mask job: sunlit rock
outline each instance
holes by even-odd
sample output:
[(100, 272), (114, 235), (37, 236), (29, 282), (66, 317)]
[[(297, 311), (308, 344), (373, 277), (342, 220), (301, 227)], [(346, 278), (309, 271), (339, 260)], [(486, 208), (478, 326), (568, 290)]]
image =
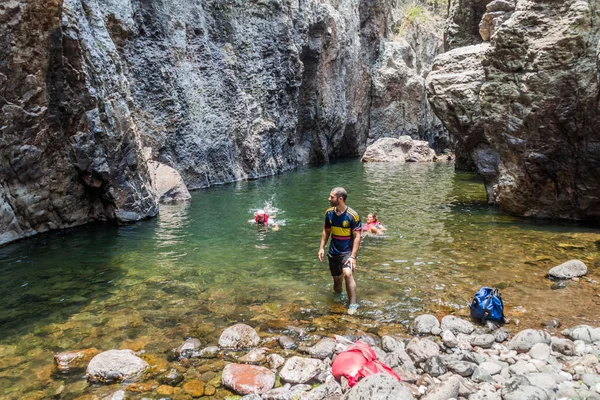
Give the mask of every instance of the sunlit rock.
[(260, 339), (256, 331), (251, 327), (245, 324), (240, 323), (227, 328), (223, 331), (219, 339), (219, 344), (222, 348), (241, 349), (246, 349), (259, 345)]
[(343, 398), (347, 400), (364, 400), (368, 399), (391, 400), (413, 400), (414, 398), (408, 389), (397, 380), (388, 374), (375, 374), (362, 379), (353, 387), (350, 390)]
[(409, 331), (413, 334), (430, 334), (433, 329), (440, 327), (440, 323), (436, 317), (432, 315), (428, 314), (424, 314), (416, 317), (411, 323), (409, 327)]
[(562, 334), (566, 336), (573, 341), (577, 340), (581, 340), (587, 343), (591, 343), (595, 342), (600, 341), (600, 328), (595, 328), (591, 326), (585, 325), (579, 325), (572, 328), (569, 328), (562, 331)]
[(272, 388), (275, 383), (275, 373), (264, 367), (245, 364), (229, 364), (223, 369), (222, 380), (222, 384), (226, 387), (241, 395), (257, 393), (263, 393)]
[(393, 163), (416, 162), (431, 162), (436, 159), (435, 152), (426, 141), (414, 140), (409, 136), (402, 136), (399, 138), (381, 138), (367, 148), (361, 159), (362, 162), (384, 162)]
[(430, 70), (435, 56), (443, 52), (443, 42), (442, 38), (443, 20), (422, 6), (423, 20), (412, 24), (407, 22), (401, 23), (401, 33), (395, 36), (392, 41), (382, 43), (378, 59), (372, 71), (373, 90), (370, 117), (370, 126), (367, 144), (371, 144), (382, 137), (397, 137), (407, 135), (415, 139), (427, 141), (438, 153), (453, 146), (449, 135), (433, 112), (426, 96), (425, 79)]
[(322, 361), (317, 359), (294, 356), (287, 360), (280, 372), (281, 379), (290, 383), (307, 383), (318, 374), (322, 366)]
[(129, 350), (109, 350), (96, 355), (89, 363), (86, 374), (89, 382), (106, 383), (116, 382), (126, 379), (132, 379), (138, 376), (148, 368), (148, 364), (143, 360), (135, 355), (133, 351)]
[(320, 359), (331, 358), (334, 353), (336, 345), (336, 341), (331, 338), (323, 338), (313, 346), (309, 347), (306, 352), (312, 357)]
[(551, 338), (550, 334), (544, 331), (531, 329), (526, 329), (516, 334), (508, 343), (507, 347), (512, 350), (516, 350), (518, 352), (527, 352), (531, 349), (533, 345), (537, 343), (551, 344)]
[(431, 357), (439, 355), (440, 349), (438, 345), (434, 342), (426, 338), (413, 338), (406, 347), (406, 352), (412, 359), (417, 365), (424, 362)]
[(559, 279), (570, 279), (570, 278), (583, 276), (587, 274), (587, 266), (582, 261), (578, 260), (570, 260), (557, 266), (552, 268), (548, 273), (551, 277)]
[(453, 376), (447, 380), (436, 385), (427, 390), (426, 395), (420, 398), (423, 400), (441, 400), (445, 399), (458, 398), (458, 395), (460, 387), (460, 382), (459, 377)]
[[(480, 144), (484, 144), (485, 166), (496, 170), (494, 179), (486, 179), (487, 170), (477, 167), (484, 179), (489, 201), (499, 205), (504, 211), (514, 215), (581, 220), (600, 219), (600, 184), (596, 178), (600, 173), (598, 151), (600, 118), (598, 45), (600, 41), (600, 26), (597, 22), (597, 8), (587, 1), (569, 0), (559, 3), (518, 0), (515, 4), (515, 10), (490, 37), (489, 47), (472, 59), (471, 65), (465, 63), (459, 48), (438, 57), (428, 78), (430, 99), (438, 117), (471, 154)], [(464, 124), (464, 116), (477, 115), (476, 124)], [(459, 76), (471, 84), (461, 86)], [(470, 126), (477, 127), (474, 137)], [(473, 109), (477, 113), (465, 113)], [(467, 80), (470, 75), (477, 78)]]
[(441, 325), (441, 330), (448, 330), (452, 331), (455, 335), (462, 334), (469, 335), (474, 331), (475, 327), (471, 322), (455, 316), (451, 315), (447, 315), (442, 318)]
[(152, 183), (157, 193), (160, 202), (164, 203), (189, 200), (191, 196), (179, 172), (173, 168), (161, 163), (154, 161), (149, 161), (148, 164), (149, 171)]
[(486, 6), (493, 0), (448, 0), (448, 16), (444, 31), (446, 51), (461, 47), (478, 44), (482, 41), (479, 31), (479, 25), (482, 17), (486, 11)]
[(257, 349), (253, 349), (249, 352), (243, 356), (239, 358), (239, 361), (245, 363), (258, 363), (266, 360), (265, 352), (269, 350), (268, 349), (262, 348), (255, 348)]

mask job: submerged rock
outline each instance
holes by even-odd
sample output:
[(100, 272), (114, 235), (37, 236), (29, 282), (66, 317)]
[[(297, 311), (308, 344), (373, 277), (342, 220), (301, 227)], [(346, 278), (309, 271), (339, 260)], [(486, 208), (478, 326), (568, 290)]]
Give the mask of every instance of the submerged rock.
[(187, 358), (198, 357), (200, 353), (199, 351), (201, 343), (198, 339), (194, 338), (188, 338), (185, 342), (178, 347), (175, 351), (178, 357), (183, 358)]
[(75, 369), (81, 368), (85, 368), (90, 360), (95, 356), (100, 353), (100, 350), (94, 348), (90, 348), (90, 349), (67, 351), (55, 354), (54, 359), (58, 370), (65, 373)]

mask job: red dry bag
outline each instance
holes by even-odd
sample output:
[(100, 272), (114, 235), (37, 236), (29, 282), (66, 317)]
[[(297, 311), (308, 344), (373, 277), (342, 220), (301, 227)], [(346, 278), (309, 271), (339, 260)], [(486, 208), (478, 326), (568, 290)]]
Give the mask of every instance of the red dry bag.
[(355, 344), (348, 347), (344, 352), (340, 353), (333, 359), (332, 368), (332, 374), (339, 381), (343, 375), (347, 379), (350, 387), (353, 387), (361, 378), (378, 373), (386, 373), (401, 381), (401, 378), (388, 366), (378, 360), (375, 351), (367, 344), (359, 340)]

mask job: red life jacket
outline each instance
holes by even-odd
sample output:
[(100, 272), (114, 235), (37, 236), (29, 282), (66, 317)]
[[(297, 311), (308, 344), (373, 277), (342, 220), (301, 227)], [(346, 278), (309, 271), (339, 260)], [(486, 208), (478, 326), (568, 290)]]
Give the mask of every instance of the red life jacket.
[[(263, 223), (266, 224), (268, 223), (268, 214), (266, 213), (262, 214), (264, 215), (264, 219)], [(258, 215), (260, 214), (255, 214), (254, 217), (255, 222), (258, 223), (259, 223), (258, 219)]]
[(353, 387), (358, 381), (364, 377), (380, 373), (386, 373), (401, 381), (401, 379), (389, 366), (378, 360), (375, 351), (367, 344), (359, 340), (355, 344), (348, 347), (344, 352), (340, 353), (333, 359), (332, 368), (332, 374), (339, 381), (343, 375), (347, 379), (350, 387)]

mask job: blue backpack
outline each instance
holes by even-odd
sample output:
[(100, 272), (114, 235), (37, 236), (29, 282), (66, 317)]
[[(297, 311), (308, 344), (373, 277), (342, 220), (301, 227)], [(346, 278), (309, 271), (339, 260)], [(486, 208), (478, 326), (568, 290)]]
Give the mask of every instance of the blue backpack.
[(482, 324), (487, 320), (504, 322), (503, 304), (500, 293), (494, 288), (482, 287), (474, 296), (470, 306), (470, 311), (471, 317), (480, 320)]

